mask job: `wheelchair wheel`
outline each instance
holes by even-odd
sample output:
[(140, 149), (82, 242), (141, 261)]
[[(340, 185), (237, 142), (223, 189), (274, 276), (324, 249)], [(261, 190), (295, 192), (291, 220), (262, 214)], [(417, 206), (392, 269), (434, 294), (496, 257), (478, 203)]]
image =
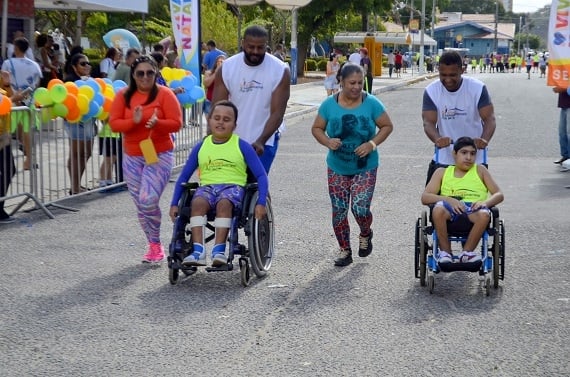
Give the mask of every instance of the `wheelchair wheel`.
[(485, 280), (485, 292), (486, 296), (489, 296), (491, 291), (491, 279), (490, 277), (486, 277)]
[(169, 280), (170, 284), (174, 285), (178, 284), (179, 280), (179, 269), (175, 268), (170, 268), (169, 271)]
[(240, 271), (241, 282), (244, 287), (248, 287), (251, 278), (250, 273), (250, 269), (249, 264), (247, 258), (243, 257), (239, 259), (239, 263)]
[(422, 219), (418, 218), (415, 225), (415, 230), (414, 251), (414, 270), (415, 278), (419, 278), (419, 274), (420, 268), (419, 264), (420, 254), (421, 226), (420, 225), (421, 220)]
[[(424, 209), (422, 212), (421, 218), (418, 219), (419, 223), (419, 234), (420, 238), (419, 243), (419, 271), (420, 285), (425, 287), (426, 283), (427, 261), (427, 243), (426, 236), (424, 232), (427, 225), (427, 213)], [(430, 289), (430, 294), (433, 290), (433, 285)], [(430, 277), (433, 279), (433, 276)]]
[(431, 276), (428, 276), (428, 283), (429, 293), (432, 294), (433, 294), (435, 286), (435, 279), (433, 275), (429, 275)]
[(499, 286), (500, 270), (501, 266), (500, 259), (500, 220), (495, 227), (495, 233), (493, 237), (493, 248), (492, 252), (493, 264), (493, 286), (496, 290)]
[(255, 219), (255, 207), (259, 193), (255, 192), (251, 200), (248, 214), (250, 226), (250, 232), (248, 237), (249, 255), (253, 271), (257, 277), (264, 277), (271, 266), (274, 249), (274, 221), (270, 198), (267, 198), (266, 208), (267, 214), (264, 219), (260, 220)]
[(505, 259), (505, 231), (504, 220), (500, 220), (499, 227), (500, 239), (499, 237), (500, 242), (499, 249), (499, 259), (500, 273), (499, 278), (504, 281)]

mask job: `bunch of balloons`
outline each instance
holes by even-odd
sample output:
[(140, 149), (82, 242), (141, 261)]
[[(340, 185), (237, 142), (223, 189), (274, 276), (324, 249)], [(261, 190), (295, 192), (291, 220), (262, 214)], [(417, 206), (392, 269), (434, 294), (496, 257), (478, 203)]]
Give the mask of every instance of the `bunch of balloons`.
[(175, 89), (180, 87), (184, 89), (183, 92), (176, 95), (178, 100), (181, 105), (186, 106), (192, 105), (201, 100), (206, 96), (204, 90), (198, 83), (197, 78), (188, 71), (181, 69), (166, 67), (164, 67), (161, 71), (162, 76), (169, 87)]
[(51, 109), (51, 114), (48, 113), (48, 117), (61, 117), (72, 123), (84, 122), (91, 118), (95, 118), (104, 120), (108, 118), (112, 103), (116, 93), (122, 88), (128, 86), (123, 80), (111, 81), (110, 79), (94, 78), (90, 78), (86, 80), (69, 81), (65, 83), (58, 79), (52, 79), (48, 84), (47, 88), (39, 87), (34, 93), (34, 99), (37, 105)]

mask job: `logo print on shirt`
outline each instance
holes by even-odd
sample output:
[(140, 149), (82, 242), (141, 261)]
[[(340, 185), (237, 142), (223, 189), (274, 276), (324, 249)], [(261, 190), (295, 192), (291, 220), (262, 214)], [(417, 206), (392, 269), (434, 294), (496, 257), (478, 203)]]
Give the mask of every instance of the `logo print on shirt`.
[(446, 120), (455, 119), (460, 116), (466, 116), (467, 114), (465, 110), (455, 107), (450, 109), (446, 107), (445, 106), (441, 113), (441, 118)]
[(211, 171), (219, 170), (225, 167), (229, 167), (234, 168), (236, 164), (232, 161), (225, 159), (217, 159), (213, 160), (210, 158), (208, 158), (208, 162), (205, 166), (204, 170)]
[(255, 80), (251, 80), (248, 82), (244, 79), (240, 85), (240, 92), (245, 93), (250, 92), (256, 89), (261, 90), (263, 89), (263, 83), (259, 82)]

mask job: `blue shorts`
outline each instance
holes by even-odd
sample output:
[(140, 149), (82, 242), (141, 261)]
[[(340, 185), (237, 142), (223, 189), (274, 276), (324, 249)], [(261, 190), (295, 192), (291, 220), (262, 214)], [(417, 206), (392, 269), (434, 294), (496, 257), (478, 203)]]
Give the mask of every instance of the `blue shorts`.
[(199, 197), (205, 199), (208, 203), (211, 209), (215, 209), (218, 202), (223, 199), (227, 199), (233, 204), (234, 208), (240, 208), (244, 195), (245, 191), (244, 187), (238, 185), (222, 184), (214, 184), (212, 185), (207, 185), (198, 187), (195, 192), (193, 198)]
[(73, 140), (88, 141), (94, 139), (96, 132), (96, 128), (92, 120), (87, 121), (89, 122), (81, 123), (71, 124), (66, 121), (64, 122), (66, 131), (70, 139)]
[(472, 203), (466, 202), (465, 205), (466, 207), (463, 213), (458, 214), (454, 213), (453, 209), (449, 203), (445, 201), (440, 201), (435, 204), (434, 208), (440, 206), (442, 206), (447, 210), (451, 217), (450, 222), (454, 222), (464, 215), (466, 216), (475, 212), (480, 211), (485, 211), (489, 214), (489, 209), (482, 207), (474, 211), (471, 207)]

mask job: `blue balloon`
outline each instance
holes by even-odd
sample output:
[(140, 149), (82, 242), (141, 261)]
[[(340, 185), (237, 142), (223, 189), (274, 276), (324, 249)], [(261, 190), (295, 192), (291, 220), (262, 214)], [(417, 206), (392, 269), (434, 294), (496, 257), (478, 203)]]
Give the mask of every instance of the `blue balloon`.
[(86, 81), (82, 80), (76, 80), (75, 83), (78, 88), (84, 85), (86, 85)]
[(137, 37), (131, 32), (125, 29), (115, 29), (110, 31), (102, 37), (107, 47), (112, 47), (119, 48), (125, 51), (129, 48), (134, 48), (141, 49), (142, 47)]
[(195, 85), (196, 87), (197, 82), (196, 78), (192, 75), (188, 76), (186, 76), (181, 80), (182, 86), (187, 90), (185, 91), (190, 91)]
[(100, 86), (93, 78), (89, 78), (89, 79), (85, 81), (85, 85), (87, 85), (91, 87), (97, 95), (101, 90), (101, 88)]
[(195, 86), (190, 90), (189, 94), (193, 101), (193, 103), (203, 98), (205, 94), (203, 88), (199, 86)]
[(109, 78), (107, 77), (102, 79), (104, 80), (103, 81), (107, 84), (112, 86), (113, 81)]
[(96, 103), (97, 105), (102, 106), (105, 100), (105, 99), (102, 93), (101, 92), (97, 92), (94, 97), (92, 101)]
[(94, 117), (99, 113), (99, 109), (100, 107), (96, 102), (92, 101), (89, 104), (89, 110), (85, 116), (89, 118), (93, 118)]
[(192, 101), (192, 99), (188, 92), (181, 92), (183, 93), (178, 93), (176, 96), (178, 100), (181, 105), (185, 105), (190, 104), (195, 102), (196, 101)]
[(117, 80), (113, 81), (112, 85), (115, 92), (116, 93), (121, 89), (128, 86), (123, 80)]
[(170, 83), (170, 87), (174, 89), (179, 87), (183, 87), (182, 81), (178, 80), (172, 80)]

